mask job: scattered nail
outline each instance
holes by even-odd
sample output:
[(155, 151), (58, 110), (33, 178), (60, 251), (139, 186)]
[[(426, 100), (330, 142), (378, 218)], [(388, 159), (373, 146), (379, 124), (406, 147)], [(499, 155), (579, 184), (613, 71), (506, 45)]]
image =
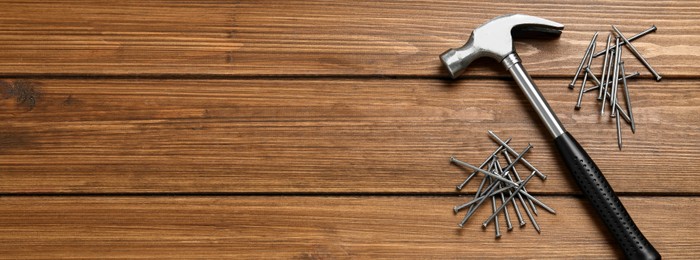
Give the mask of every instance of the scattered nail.
[[(499, 215), (503, 213), (507, 231), (513, 231), (513, 225), (510, 213), (509, 205), (513, 206), (520, 227), (524, 227), (526, 223), (520, 209), (520, 204), (536, 231), (540, 234), (541, 230), (532, 213), (538, 206), (556, 215), (554, 210), (527, 192), (525, 187), (538, 172), (530, 163), (525, 161), (523, 157), (532, 147), (531, 143), (520, 153), (515, 152), (507, 143), (511, 140), (503, 141), (490, 130), (489, 135), (501, 145), (478, 167), (464, 162), (454, 157), (450, 159), (452, 163), (472, 169), (476, 175), (482, 174), (483, 178), (472, 200), (452, 208), (455, 214), (468, 207), (469, 209), (458, 226), (463, 227), (487, 199), (491, 199), (491, 206), (492, 214), (481, 224), (485, 229), (492, 220), (494, 224), (496, 238), (500, 238), (502, 234), (500, 228)], [(516, 168), (519, 164), (535, 170), (523, 180), (521, 179)], [(502, 167), (499, 159), (500, 155), (509, 164), (504, 168)], [(516, 159), (510, 158), (512, 154)], [(499, 199), (501, 204), (497, 206)], [(486, 170), (482, 169), (487, 166)]]

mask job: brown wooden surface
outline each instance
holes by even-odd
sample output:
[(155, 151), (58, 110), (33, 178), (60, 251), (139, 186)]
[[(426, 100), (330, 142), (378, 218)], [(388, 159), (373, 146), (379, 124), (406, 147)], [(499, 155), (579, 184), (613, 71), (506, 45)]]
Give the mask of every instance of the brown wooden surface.
[[(524, 13), (548, 18), (567, 25), (560, 39), (525, 39), (514, 42), (524, 64), (565, 126), (592, 155), (642, 230), (666, 259), (698, 259), (700, 254), (697, 220), (700, 179), (700, 64), (699, 4), (695, 1), (598, 1), (594, 2), (530, 1), (526, 4), (479, 1), (408, 1), (4, 1), (0, 2), (0, 258), (287, 258), (310, 259), (363, 258), (615, 258), (621, 255), (559, 161), (549, 138), (518, 88), (495, 61), (477, 60), (460, 80), (447, 80), (437, 56), (447, 49), (463, 45), (471, 30), (492, 17), (508, 13)], [(496, 147), (485, 132), (492, 129), (520, 150), (530, 142), (535, 147), (527, 158), (550, 177), (546, 181), (534, 180), (527, 189), (558, 210), (558, 214), (537, 217), (544, 231), (539, 235), (530, 227), (510, 232), (495, 241), (492, 228), (483, 231), (478, 222), (487, 216), (483, 208), (463, 230), (456, 227), (463, 214), (452, 215), (452, 207), (467, 200), (475, 184), (458, 193), (453, 189), (467, 174), (447, 160), (452, 155), (476, 165)], [(597, 47), (601, 49), (610, 24), (617, 24), (628, 37), (655, 24), (660, 30), (633, 43), (665, 78), (653, 83), (648, 72), (626, 51), (627, 71), (640, 71), (644, 77), (630, 82), (638, 133), (623, 128), (624, 150), (617, 151), (614, 122), (598, 115), (593, 95), (586, 95), (582, 111), (573, 110), (577, 94), (566, 87), (594, 31), (601, 31)], [(599, 70), (601, 58), (596, 60), (594, 70)]]
[[(489, 1), (352, 1), (204, 1), (118, 1), (75, 1), (53, 2), (31, 1), (3, 1), (3, 12), (0, 21), (0, 74), (43, 74), (156, 75), (160, 74), (195, 75), (409, 75), (432, 76), (445, 75), (436, 57), (446, 49), (460, 46), (466, 41), (472, 29), (493, 17), (509, 13), (523, 13), (550, 18), (567, 26), (560, 40), (526, 40), (516, 42), (516, 48), (533, 76), (571, 76), (594, 31), (609, 31), (611, 24), (616, 24), (628, 37), (655, 24), (660, 28), (658, 32), (646, 37), (635, 45), (664, 76), (693, 77), (700, 73), (700, 34), (696, 25), (700, 12), (695, 1), (653, 1), (641, 3), (634, 1), (561, 2), (556, 0), (530, 1), (526, 3), (493, 3)], [(494, 62), (484, 61), (470, 68), (468, 75), (494, 75), (503, 73)], [(642, 69), (638, 63), (630, 63), (633, 67)]]
[[(545, 196), (542, 200), (557, 208), (558, 215), (543, 214), (537, 218), (543, 233), (538, 235), (530, 225), (503, 234), (500, 240), (493, 240), (493, 224), (484, 230), (477, 224), (461, 229), (455, 225), (462, 217), (451, 214), (450, 207), (465, 200), (455, 197), (295, 197), (276, 196), (272, 197), (62, 197), (16, 197), (0, 199), (0, 252), (3, 258), (38, 257), (46, 256), (84, 258), (101, 258), (108, 256), (118, 258), (283, 258), (287, 259), (406, 258), (424, 259), (429, 258), (503, 258), (505, 253), (516, 257), (553, 258), (562, 259), (574, 256), (587, 259), (612, 258), (619, 256), (597, 221), (590, 217), (593, 210), (582, 200), (569, 197)], [(694, 258), (700, 250), (700, 228), (696, 225), (697, 215), (693, 209), (700, 201), (697, 197), (624, 197), (623, 201), (638, 225), (666, 259)], [(477, 219), (487, 218), (486, 211), (478, 211)]]
[[(0, 115), (1, 171), (5, 174), (0, 190), (13, 193), (42, 192), (279, 192), (454, 192), (453, 186), (466, 176), (465, 172), (449, 163), (450, 154), (477, 165), (496, 147), (486, 133), (489, 128), (505, 138), (514, 137), (513, 146), (520, 151), (530, 142), (535, 147), (527, 157), (549, 176), (548, 181), (533, 183), (531, 191), (550, 193), (578, 192), (558, 158), (549, 138), (515, 84), (508, 80), (462, 80), (455, 83), (443, 80), (333, 79), (171, 80), (55, 80), (42, 79), (31, 82), (38, 97), (32, 111), (12, 98), (0, 102), (6, 112)], [(628, 127), (624, 129), (624, 150), (618, 152), (614, 122), (598, 116), (597, 102), (589, 94), (583, 110), (573, 111), (576, 94), (565, 87), (565, 80), (544, 80), (538, 80), (540, 88), (564, 123), (593, 156), (617, 191), (628, 193), (699, 193), (700, 172), (685, 169), (700, 169), (700, 127), (696, 112), (700, 110), (700, 92), (694, 90), (700, 82), (691, 80), (654, 82), (643, 80), (632, 81), (638, 132), (633, 135)]]

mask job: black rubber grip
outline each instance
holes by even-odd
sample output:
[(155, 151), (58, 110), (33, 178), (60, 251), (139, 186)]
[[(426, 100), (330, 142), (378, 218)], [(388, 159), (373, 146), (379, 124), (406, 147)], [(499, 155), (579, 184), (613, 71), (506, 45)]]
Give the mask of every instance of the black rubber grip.
[(626, 210), (601, 172), (590, 157), (575, 139), (567, 132), (555, 139), (555, 143), (567, 167), (581, 190), (585, 196), (592, 205), (619, 245), (627, 259), (661, 259), (660, 255), (644, 236), (635, 224)]

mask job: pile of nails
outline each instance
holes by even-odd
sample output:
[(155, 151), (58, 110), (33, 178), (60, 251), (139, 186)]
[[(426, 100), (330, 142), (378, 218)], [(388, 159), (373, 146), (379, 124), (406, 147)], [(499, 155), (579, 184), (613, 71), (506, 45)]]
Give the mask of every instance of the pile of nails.
[[(465, 185), (479, 173), (483, 174), (483, 178), (472, 200), (466, 203), (454, 207), (455, 214), (464, 209), (468, 209), (467, 213), (459, 225), (461, 228), (486, 200), (490, 200), (492, 213), (482, 224), (485, 229), (490, 222), (494, 222), (496, 238), (500, 238), (501, 234), (498, 215), (502, 212), (509, 232), (513, 229), (508, 206), (512, 205), (521, 228), (526, 225), (520, 210), (521, 205), (537, 232), (542, 232), (533, 215), (538, 215), (536, 205), (555, 215), (556, 211), (527, 192), (526, 186), (535, 174), (543, 180), (547, 177), (523, 157), (533, 146), (529, 144), (520, 154), (508, 145), (512, 138), (504, 141), (491, 131), (487, 132), (499, 147), (487, 157), (485, 161), (478, 167), (451, 157), (451, 162), (461, 167), (467, 168), (473, 171), (462, 183), (457, 186), (457, 190), (461, 190)], [(516, 168), (520, 163), (533, 172), (524, 179), (521, 178)], [(503, 158), (508, 165), (504, 168), (500, 163)]]
[[(569, 89), (573, 89), (580, 74), (583, 72), (583, 79), (575, 108), (577, 110), (581, 108), (582, 98), (583, 94), (588, 92), (597, 90), (598, 94), (597, 100), (601, 102), (600, 111), (601, 116), (605, 114), (606, 107), (606, 103), (609, 103), (610, 117), (615, 118), (617, 130), (617, 136), (618, 146), (621, 151), (622, 147), (622, 139), (620, 125), (620, 116), (631, 126), (632, 133), (636, 133), (636, 128), (634, 119), (629, 91), (627, 83), (627, 79), (641, 75), (637, 72), (627, 75), (625, 71), (624, 61), (621, 60), (623, 49), (621, 46), (626, 46), (629, 50), (653, 75), (657, 81), (661, 80), (661, 76), (655, 71), (647, 61), (632, 44), (631, 42), (649, 33), (656, 31), (656, 26), (652, 25), (652, 27), (629, 38), (625, 37), (616, 26), (612, 25), (615, 36), (614, 46), (611, 46), (613, 33), (608, 33), (605, 50), (595, 53), (598, 32), (595, 33), (584, 55), (573, 79), (569, 85)], [(600, 79), (593, 74), (591, 67), (592, 59), (604, 55)], [(627, 112), (619, 105), (618, 95), (620, 82), (622, 84)], [(586, 84), (589, 79), (597, 85), (590, 88), (586, 88)], [(586, 64), (585, 70), (583, 65)]]

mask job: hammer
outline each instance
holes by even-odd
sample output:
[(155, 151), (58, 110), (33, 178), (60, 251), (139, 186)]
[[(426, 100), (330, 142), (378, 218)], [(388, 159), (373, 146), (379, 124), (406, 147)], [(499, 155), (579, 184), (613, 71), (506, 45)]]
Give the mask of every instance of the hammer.
[(453, 78), (458, 77), (472, 61), (482, 57), (492, 58), (500, 62), (510, 73), (533, 107), (551, 135), (557, 148), (569, 171), (573, 176), (581, 191), (592, 205), (598, 216), (609, 230), (627, 258), (632, 259), (661, 259), (660, 255), (640, 231), (599, 169), (587, 153), (580, 145), (565, 129), (522, 65), (519, 57), (515, 51), (512, 41), (512, 35), (525, 36), (536, 34), (558, 37), (563, 29), (564, 25), (542, 18), (520, 14), (514, 14), (497, 17), (485, 23), (474, 30), (466, 44), (458, 49), (450, 49), (439, 57)]

